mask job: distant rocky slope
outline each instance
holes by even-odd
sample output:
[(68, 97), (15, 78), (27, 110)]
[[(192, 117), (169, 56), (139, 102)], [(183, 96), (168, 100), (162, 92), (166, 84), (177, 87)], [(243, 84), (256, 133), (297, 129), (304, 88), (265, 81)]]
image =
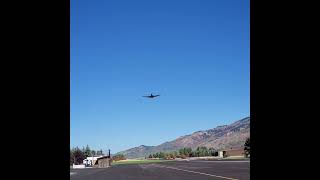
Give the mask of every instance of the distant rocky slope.
[(250, 137), (250, 117), (248, 117), (237, 121), (229, 125), (219, 126), (215, 128), (203, 131), (198, 131), (191, 134), (180, 137), (172, 141), (166, 142), (161, 144), (157, 146), (147, 146), (143, 145), (136, 147), (117, 153), (118, 154), (124, 154), (128, 158), (135, 158), (144, 157), (152, 153), (161, 152), (159, 151), (166, 152), (175, 151), (181, 148), (186, 147), (197, 148), (195, 147), (201, 146), (212, 147), (216, 149), (225, 149), (242, 147), (244, 145), (246, 138)]

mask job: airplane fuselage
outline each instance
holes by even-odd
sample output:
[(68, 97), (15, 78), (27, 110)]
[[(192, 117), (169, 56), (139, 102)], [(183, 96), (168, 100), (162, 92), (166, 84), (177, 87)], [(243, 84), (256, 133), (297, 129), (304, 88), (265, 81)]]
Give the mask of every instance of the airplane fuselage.
[(151, 94), (150, 96), (142, 96), (145, 97), (150, 98), (154, 98), (159, 96), (161, 95), (155, 95)]

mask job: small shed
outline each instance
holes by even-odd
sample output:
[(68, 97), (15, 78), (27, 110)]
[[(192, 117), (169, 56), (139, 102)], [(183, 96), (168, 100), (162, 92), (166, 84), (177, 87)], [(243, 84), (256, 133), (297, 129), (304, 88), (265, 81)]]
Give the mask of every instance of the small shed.
[(219, 151), (219, 153), (218, 153), (220, 158), (222, 158), (226, 156), (226, 151)]
[(98, 168), (106, 168), (110, 167), (111, 163), (110, 156), (105, 156), (97, 158), (97, 160), (95, 164), (95, 166), (96, 164)]
[(245, 153), (243, 148), (238, 148), (236, 149), (231, 149), (220, 151), (219, 152), (219, 157), (244, 157), (245, 155)]

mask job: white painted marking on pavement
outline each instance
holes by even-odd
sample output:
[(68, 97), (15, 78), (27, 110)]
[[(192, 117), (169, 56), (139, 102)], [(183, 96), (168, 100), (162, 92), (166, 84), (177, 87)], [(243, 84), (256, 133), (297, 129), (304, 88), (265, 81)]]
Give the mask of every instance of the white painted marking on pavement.
[(199, 172), (187, 170), (176, 168), (167, 166), (163, 166), (157, 165), (159, 167), (165, 168), (172, 169), (180, 171), (182, 171), (198, 174), (205, 175), (215, 177), (226, 179), (234, 180), (238, 180), (239, 179), (232, 178), (221, 176), (210, 174)]

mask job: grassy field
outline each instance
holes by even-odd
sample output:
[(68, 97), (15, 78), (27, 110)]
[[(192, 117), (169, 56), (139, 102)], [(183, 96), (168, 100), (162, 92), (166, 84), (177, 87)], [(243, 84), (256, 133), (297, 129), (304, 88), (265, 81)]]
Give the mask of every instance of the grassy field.
[(142, 159), (144, 160), (134, 159), (130, 159), (126, 160), (122, 160), (110, 163), (112, 164), (110, 165), (114, 165), (129, 164), (140, 164), (153, 163), (157, 163), (171, 161), (169, 160), (148, 160)]

